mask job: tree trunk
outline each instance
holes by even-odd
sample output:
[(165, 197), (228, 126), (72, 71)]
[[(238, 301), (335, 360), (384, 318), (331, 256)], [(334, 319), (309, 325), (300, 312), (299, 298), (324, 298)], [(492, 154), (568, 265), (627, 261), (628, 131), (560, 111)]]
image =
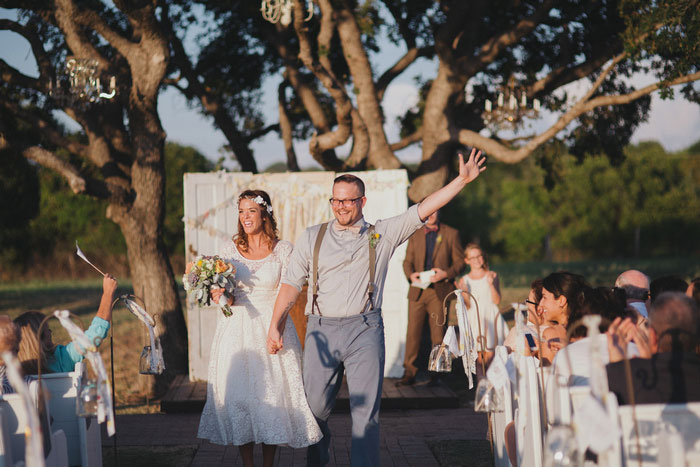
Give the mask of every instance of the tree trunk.
[(450, 113), (453, 102), (464, 87), (464, 79), (451, 73), (448, 66), (444, 62), (440, 61), (437, 75), (431, 86), (426, 99), (423, 121), (422, 159), (418, 169), (417, 176), (412, 182), (408, 192), (409, 199), (417, 203), (431, 193), (442, 187), (447, 181), (451, 168), (451, 162), (457, 146), (456, 139), (450, 125)]
[(147, 311), (153, 315), (156, 322), (156, 334), (162, 344), (166, 370), (162, 376), (151, 380), (150, 392), (155, 395), (163, 394), (174, 375), (187, 373), (188, 343), (185, 321), (178, 293), (178, 289), (161, 236), (153, 230), (155, 221), (141, 220), (130, 218), (121, 227), (127, 246), (127, 253), (130, 266), (134, 294), (144, 300)]
[(387, 169), (398, 168), (401, 164), (390, 148), (383, 126), (384, 121), (372, 72), (372, 68), (362, 43), (359, 29), (351, 9), (343, 8), (337, 12), (337, 29), (341, 42), (344, 56), (350, 70), (357, 95), (357, 108), (369, 134), (369, 145), (368, 162), (369, 168), (382, 168)]

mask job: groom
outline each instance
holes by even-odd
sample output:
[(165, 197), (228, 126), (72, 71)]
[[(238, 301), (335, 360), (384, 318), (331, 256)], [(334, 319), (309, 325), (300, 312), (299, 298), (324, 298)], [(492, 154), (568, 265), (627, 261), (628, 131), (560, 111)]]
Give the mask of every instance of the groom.
[(320, 442), (308, 448), (307, 466), (323, 466), (329, 461), (330, 431), (327, 423), (345, 372), (347, 376), (352, 420), (351, 462), (353, 466), (378, 466), (380, 462), (379, 414), (385, 361), (384, 334), (381, 310), (383, 291), (389, 261), (396, 247), (408, 239), (430, 215), (446, 204), (485, 169), (481, 153), (472, 148), (468, 161), (459, 154), (459, 175), (451, 182), (402, 214), (385, 220), (379, 220), (374, 226), (364, 221), (362, 210), (366, 203), (364, 182), (354, 175), (342, 175), (335, 179), (330, 200), (335, 220), (308, 228), (301, 235), (290, 258), (275, 305), (267, 342), (268, 351), (274, 355), (283, 348), (282, 332), (288, 314), (308, 278), (309, 293), (306, 309), (308, 318), (303, 363), (304, 386), (308, 402), (324, 435)]

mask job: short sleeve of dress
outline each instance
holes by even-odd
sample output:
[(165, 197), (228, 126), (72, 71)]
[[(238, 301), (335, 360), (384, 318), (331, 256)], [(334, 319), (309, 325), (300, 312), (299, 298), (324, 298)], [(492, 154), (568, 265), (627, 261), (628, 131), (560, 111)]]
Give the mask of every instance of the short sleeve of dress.
[(280, 261), (281, 265), (281, 278), (285, 277), (290, 261), (294, 246), (288, 241), (281, 240), (277, 246), (277, 255)]

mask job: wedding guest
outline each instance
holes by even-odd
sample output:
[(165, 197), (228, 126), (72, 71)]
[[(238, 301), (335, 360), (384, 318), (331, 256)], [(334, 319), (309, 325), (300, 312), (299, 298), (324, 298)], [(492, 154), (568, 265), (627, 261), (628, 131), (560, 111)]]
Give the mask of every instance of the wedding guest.
[[(84, 357), (73, 342), (66, 345), (54, 345), (52, 338), (52, 333), (49, 327), (45, 325), (41, 336), (38, 336), (39, 327), (46, 317), (42, 312), (28, 311), (17, 317), (14, 322), (20, 328), (21, 338), (18, 354), (18, 358), (26, 375), (38, 374), (39, 359), (41, 363), (42, 372), (70, 372), (74, 370), (76, 363), (82, 361)], [(98, 345), (107, 336), (112, 316), (112, 304), (117, 287), (117, 280), (109, 274), (105, 274), (103, 281), (103, 291), (97, 314), (85, 334)]]
[[(538, 305), (542, 298), (542, 279), (536, 279), (531, 284), (531, 288), (528, 297), (525, 301), (527, 310), (526, 324), (527, 328), (526, 332), (533, 336), (533, 342), (539, 342), (541, 333), (548, 327), (543, 321), (538, 309)], [(517, 349), (516, 342), (517, 329), (514, 325), (510, 330), (505, 340), (504, 345), (510, 353)], [(528, 356), (531, 355), (531, 343), (526, 337), (524, 347), (524, 355)]]
[[(630, 358), (629, 363), (631, 368), (633, 391), (635, 403), (641, 404), (652, 403), (680, 403), (700, 401), (700, 358), (694, 351), (699, 339), (698, 327), (700, 323), (700, 312), (695, 302), (680, 292), (665, 292), (656, 297), (650, 308), (648, 347), (641, 341), (637, 343), (642, 358)], [(621, 406), (629, 403), (623, 348), (625, 344), (638, 338), (638, 331), (630, 319), (622, 320), (616, 319), (607, 332), (610, 363), (607, 367), (607, 373), (610, 390), (615, 393)]]
[[(501, 300), (500, 281), (496, 272), (490, 270), (487, 258), (480, 246), (474, 243), (470, 243), (465, 247), (464, 256), (464, 262), (470, 267), (469, 272), (458, 281), (457, 286), (462, 290), (470, 293), (475, 297), (476, 305), (468, 294), (463, 294), (465, 301), (469, 307), (467, 313), (473, 336), (478, 339), (480, 335), (484, 337), (484, 344), (487, 349), (491, 349), (503, 343), (508, 333), (508, 327), (500, 313), (498, 306)], [(479, 317), (481, 321), (481, 329), (480, 331), (477, 316), (477, 304)], [(481, 352), (481, 344), (477, 343), (477, 349)]]
[(645, 274), (637, 270), (626, 270), (618, 276), (615, 282), (615, 287), (625, 290), (627, 306), (635, 311), (639, 316), (638, 323), (643, 319), (648, 319), (648, 307), (650, 304), (649, 295), (650, 282), (649, 277)]
[(363, 209), (367, 201), (363, 180), (350, 174), (342, 175), (334, 180), (330, 202), (335, 220), (305, 229), (299, 238), (293, 252), (276, 301), (268, 333), (268, 352), (276, 354), (284, 349), (282, 334), (287, 317), (307, 279), (309, 283), (306, 310), (308, 318), (303, 365), (304, 387), (309, 404), (324, 435), (321, 441), (307, 450), (307, 466), (326, 465), (330, 459), (330, 432), (328, 420), (345, 373), (350, 393), (352, 426), (350, 461), (352, 466), (380, 466), (380, 433), (379, 416), (385, 360), (384, 330), (381, 312), (384, 285), (390, 259), (395, 249), (419, 229), (430, 215), (445, 205), (485, 169), (481, 152), (474, 149), (467, 160), (459, 153), (458, 176), (449, 183), (400, 215), (372, 224), (365, 222)]
[(583, 303), (584, 295), (584, 290), (588, 287), (583, 276), (564, 271), (560, 271), (551, 274), (543, 279), (543, 292), (539, 307), (544, 323), (549, 326), (542, 334), (542, 344), (540, 350), (540, 359), (543, 365), (549, 365), (558, 351), (564, 346), (567, 333), (566, 328), (569, 322), (577, 321), (580, 309)]
[[(455, 289), (453, 282), (463, 267), (462, 248), (457, 230), (439, 221), (439, 210), (429, 216), (423, 228), (415, 232), (409, 239), (403, 266), (404, 272), (410, 283), (408, 295), (408, 320), (404, 364), (404, 375), (397, 385), (414, 385), (418, 369), (415, 365), (419, 350), (424, 321), (428, 319), (432, 346), (440, 344), (444, 336), (444, 323), (439, 323), (443, 317), (443, 302), (446, 296)], [(426, 287), (420, 287), (420, 275), (421, 271), (433, 271), (434, 275), (430, 276), (430, 284)], [(438, 373), (433, 373), (429, 384), (434, 385), (438, 380)]]
[(15, 392), (7, 377), (5, 363), (2, 359), (1, 354), (4, 352), (10, 352), (16, 355), (19, 349), (20, 333), (18, 328), (7, 315), (1, 315), (0, 320), (0, 394), (6, 394)]
[(686, 293), (689, 284), (681, 278), (675, 275), (667, 275), (654, 279), (650, 284), (650, 299), (652, 304), (660, 294), (672, 291)]
[[(583, 292), (583, 301), (577, 316), (577, 322), (570, 321), (567, 326), (567, 332), (570, 336), (569, 344), (562, 348), (556, 355), (552, 364), (551, 377), (556, 379), (557, 383), (571, 386), (588, 386), (592, 369), (591, 354), (591, 346), (596, 344), (599, 352), (600, 362), (605, 366), (609, 361), (606, 332), (613, 320), (625, 318), (628, 314), (625, 309), (625, 300), (618, 296), (609, 288), (599, 287), (597, 288), (585, 288)], [(597, 315), (601, 317), (599, 328), (600, 334), (595, 341), (587, 335), (587, 329), (580, 320), (587, 315)], [(627, 354), (638, 355), (636, 346), (630, 343)]]
[[(273, 466), (277, 445), (285, 445), (296, 449), (308, 446), (320, 440), (322, 435), (304, 395), (301, 366), (301, 346), (293, 323), (289, 320), (284, 328), (285, 352), (279, 355), (270, 355), (266, 350), (267, 333), (275, 301), (293, 249), (292, 243), (278, 239), (277, 221), (269, 194), (262, 190), (245, 190), (238, 197), (238, 225), (237, 232), (222, 253), (221, 258), (236, 268), (233, 296), (228, 298), (232, 314), (218, 318), (210, 353), (206, 403), (201, 415), (198, 436), (216, 444), (237, 446), (245, 467), (254, 466), (254, 444), (262, 444), (263, 466)], [(212, 289), (211, 297), (219, 304), (224, 289)]]

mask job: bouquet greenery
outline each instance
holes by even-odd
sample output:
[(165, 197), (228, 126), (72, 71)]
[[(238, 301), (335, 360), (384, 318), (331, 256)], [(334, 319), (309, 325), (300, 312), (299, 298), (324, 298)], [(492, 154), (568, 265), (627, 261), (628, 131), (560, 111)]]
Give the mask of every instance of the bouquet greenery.
[(194, 262), (188, 263), (183, 278), (183, 286), (187, 293), (192, 296), (199, 306), (209, 306), (211, 303), (211, 288), (220, 288), (224, 289), (224, 294), (220, 300), (221, 309), (224, 316), (228, 317), (232, 315), (231, 307), (228, 304), (228, 298), (233, 298), (235, 267), (216, 256), (200, 256)]

